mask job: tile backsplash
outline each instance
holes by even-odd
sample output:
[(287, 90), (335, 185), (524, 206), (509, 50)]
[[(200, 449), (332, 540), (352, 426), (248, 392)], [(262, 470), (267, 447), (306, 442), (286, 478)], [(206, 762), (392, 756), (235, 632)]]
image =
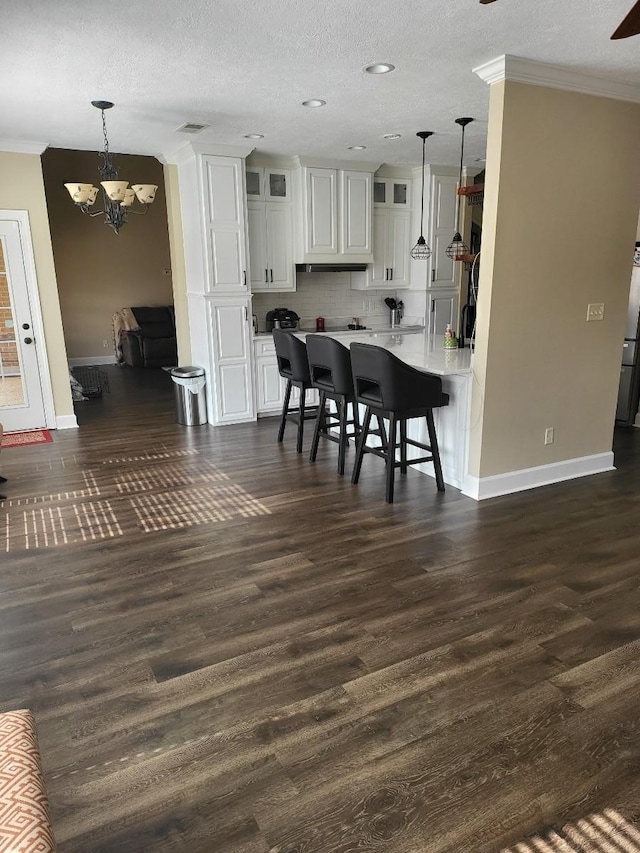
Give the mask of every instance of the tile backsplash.
[[(324, 317), (327, 330), (353, 322), (353, 318), (358, 318), (360, 323), (368, 327), (383, 327), (389, 325), (389, 310), (383, 301), (387, 297), (396, 297), (396, 291), (368, 291), (351, 289), (351, 276), (350, 272), (311, 273), (297, 272), (297, 292), (262, 292), (253, 294), (252, 303), (252, 312), (257, 315), (259, 330), (263, 332), (266, 328), (266, 312), (274, 308), (287, 308), (296, 312), (300, 318), (300, 328), (308, 330), (315, 330), (315, 319), (320, 316)], [(402, 292), (398, 292), (398, 298), (402, 299)]]

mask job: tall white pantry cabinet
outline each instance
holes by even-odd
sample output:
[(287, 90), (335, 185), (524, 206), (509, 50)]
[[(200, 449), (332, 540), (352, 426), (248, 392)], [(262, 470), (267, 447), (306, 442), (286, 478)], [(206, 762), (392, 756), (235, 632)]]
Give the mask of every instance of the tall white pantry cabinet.
[(251, 319), (251, 297), (248, 283), (247, 220), (245, 197), (245, 159), (251, 149), (189, 145), (175, 158), (178, 168), (184, 239), (190, 336), (193, 362), (206, 369), (208, 418), (211, 424), (229, 424), (255, 420), (255, 411)]

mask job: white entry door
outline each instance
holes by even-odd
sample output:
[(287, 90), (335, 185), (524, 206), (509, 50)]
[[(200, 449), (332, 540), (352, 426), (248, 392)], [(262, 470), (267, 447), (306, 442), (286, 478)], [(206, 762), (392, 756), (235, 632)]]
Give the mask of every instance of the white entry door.
[(30, 250), (30, 240), (27, 247), (23, 242), (26, 223), (19, 220), (4, 219), (0, 215), (0, 420), (5, 432), (35, 429), (46, 426), (45, 406), (39, 365), (38, 348), (44, 348), (44, 341), (39, 341), (34, 328), (31, 301), (37, 297), (37, 291), (30, 295), (30, 289), (34, 288), (36, 282), (29, 282), (27, 271), (32, 269), (32, 258), (25, 257), (25, 252)]

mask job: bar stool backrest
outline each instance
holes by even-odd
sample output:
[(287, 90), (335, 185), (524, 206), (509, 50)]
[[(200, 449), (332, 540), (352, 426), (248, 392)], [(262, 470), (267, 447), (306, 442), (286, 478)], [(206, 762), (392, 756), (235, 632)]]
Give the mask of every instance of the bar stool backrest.
[(294, 381), (310, 384), (310, 376), (306, 344), (295, 336), (291, 332), (275, 329), (273, 333), (279, 372), (283, 377), (292, 379)]
[(421, 371), (406, 364), (386, 349), (374, 345), (352, 343), (350, 349), (356, 399), (364, 405), (378, 404), (383, 409), (387, 411), (399, 412), (425, 408), (435, 408), (443, 405), (442, 382), (439, 376)]
[(347, 397), (353, 397), (354, 391), (350, 351), (338, 341), (332, 338), (319, 335), (307, 335), (306, 341), (312, 385), (318, 381), (317, 387), (327, 391), (326, 384), (331, 384), (335, 393)]

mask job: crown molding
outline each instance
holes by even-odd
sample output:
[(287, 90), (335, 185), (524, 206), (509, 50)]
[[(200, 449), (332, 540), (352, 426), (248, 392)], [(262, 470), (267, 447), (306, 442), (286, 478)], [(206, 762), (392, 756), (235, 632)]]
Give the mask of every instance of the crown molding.
[(246, 158), (255, 149), (251, 146), (232, 146), (203, 142), (190, 142), (170, 152), (162, 152), (157, 155), (157, 159), (164, 165), (181, 165), (197, 155), (211, 155)]
[(489, 85), (505, 80), (586, 94), (631, 102), (640, 103), (640, 86), (631, 83), (574, 70), (565, 66), (553, 65), (509, 55), (503, 55), (472, 69), (473, 72)]
[(48, 143), (28, 140), (20, 140), (0, 138), (0, 152), (7, 153), (13, 153), (34, 154), (41, 155), (48, 146)]

